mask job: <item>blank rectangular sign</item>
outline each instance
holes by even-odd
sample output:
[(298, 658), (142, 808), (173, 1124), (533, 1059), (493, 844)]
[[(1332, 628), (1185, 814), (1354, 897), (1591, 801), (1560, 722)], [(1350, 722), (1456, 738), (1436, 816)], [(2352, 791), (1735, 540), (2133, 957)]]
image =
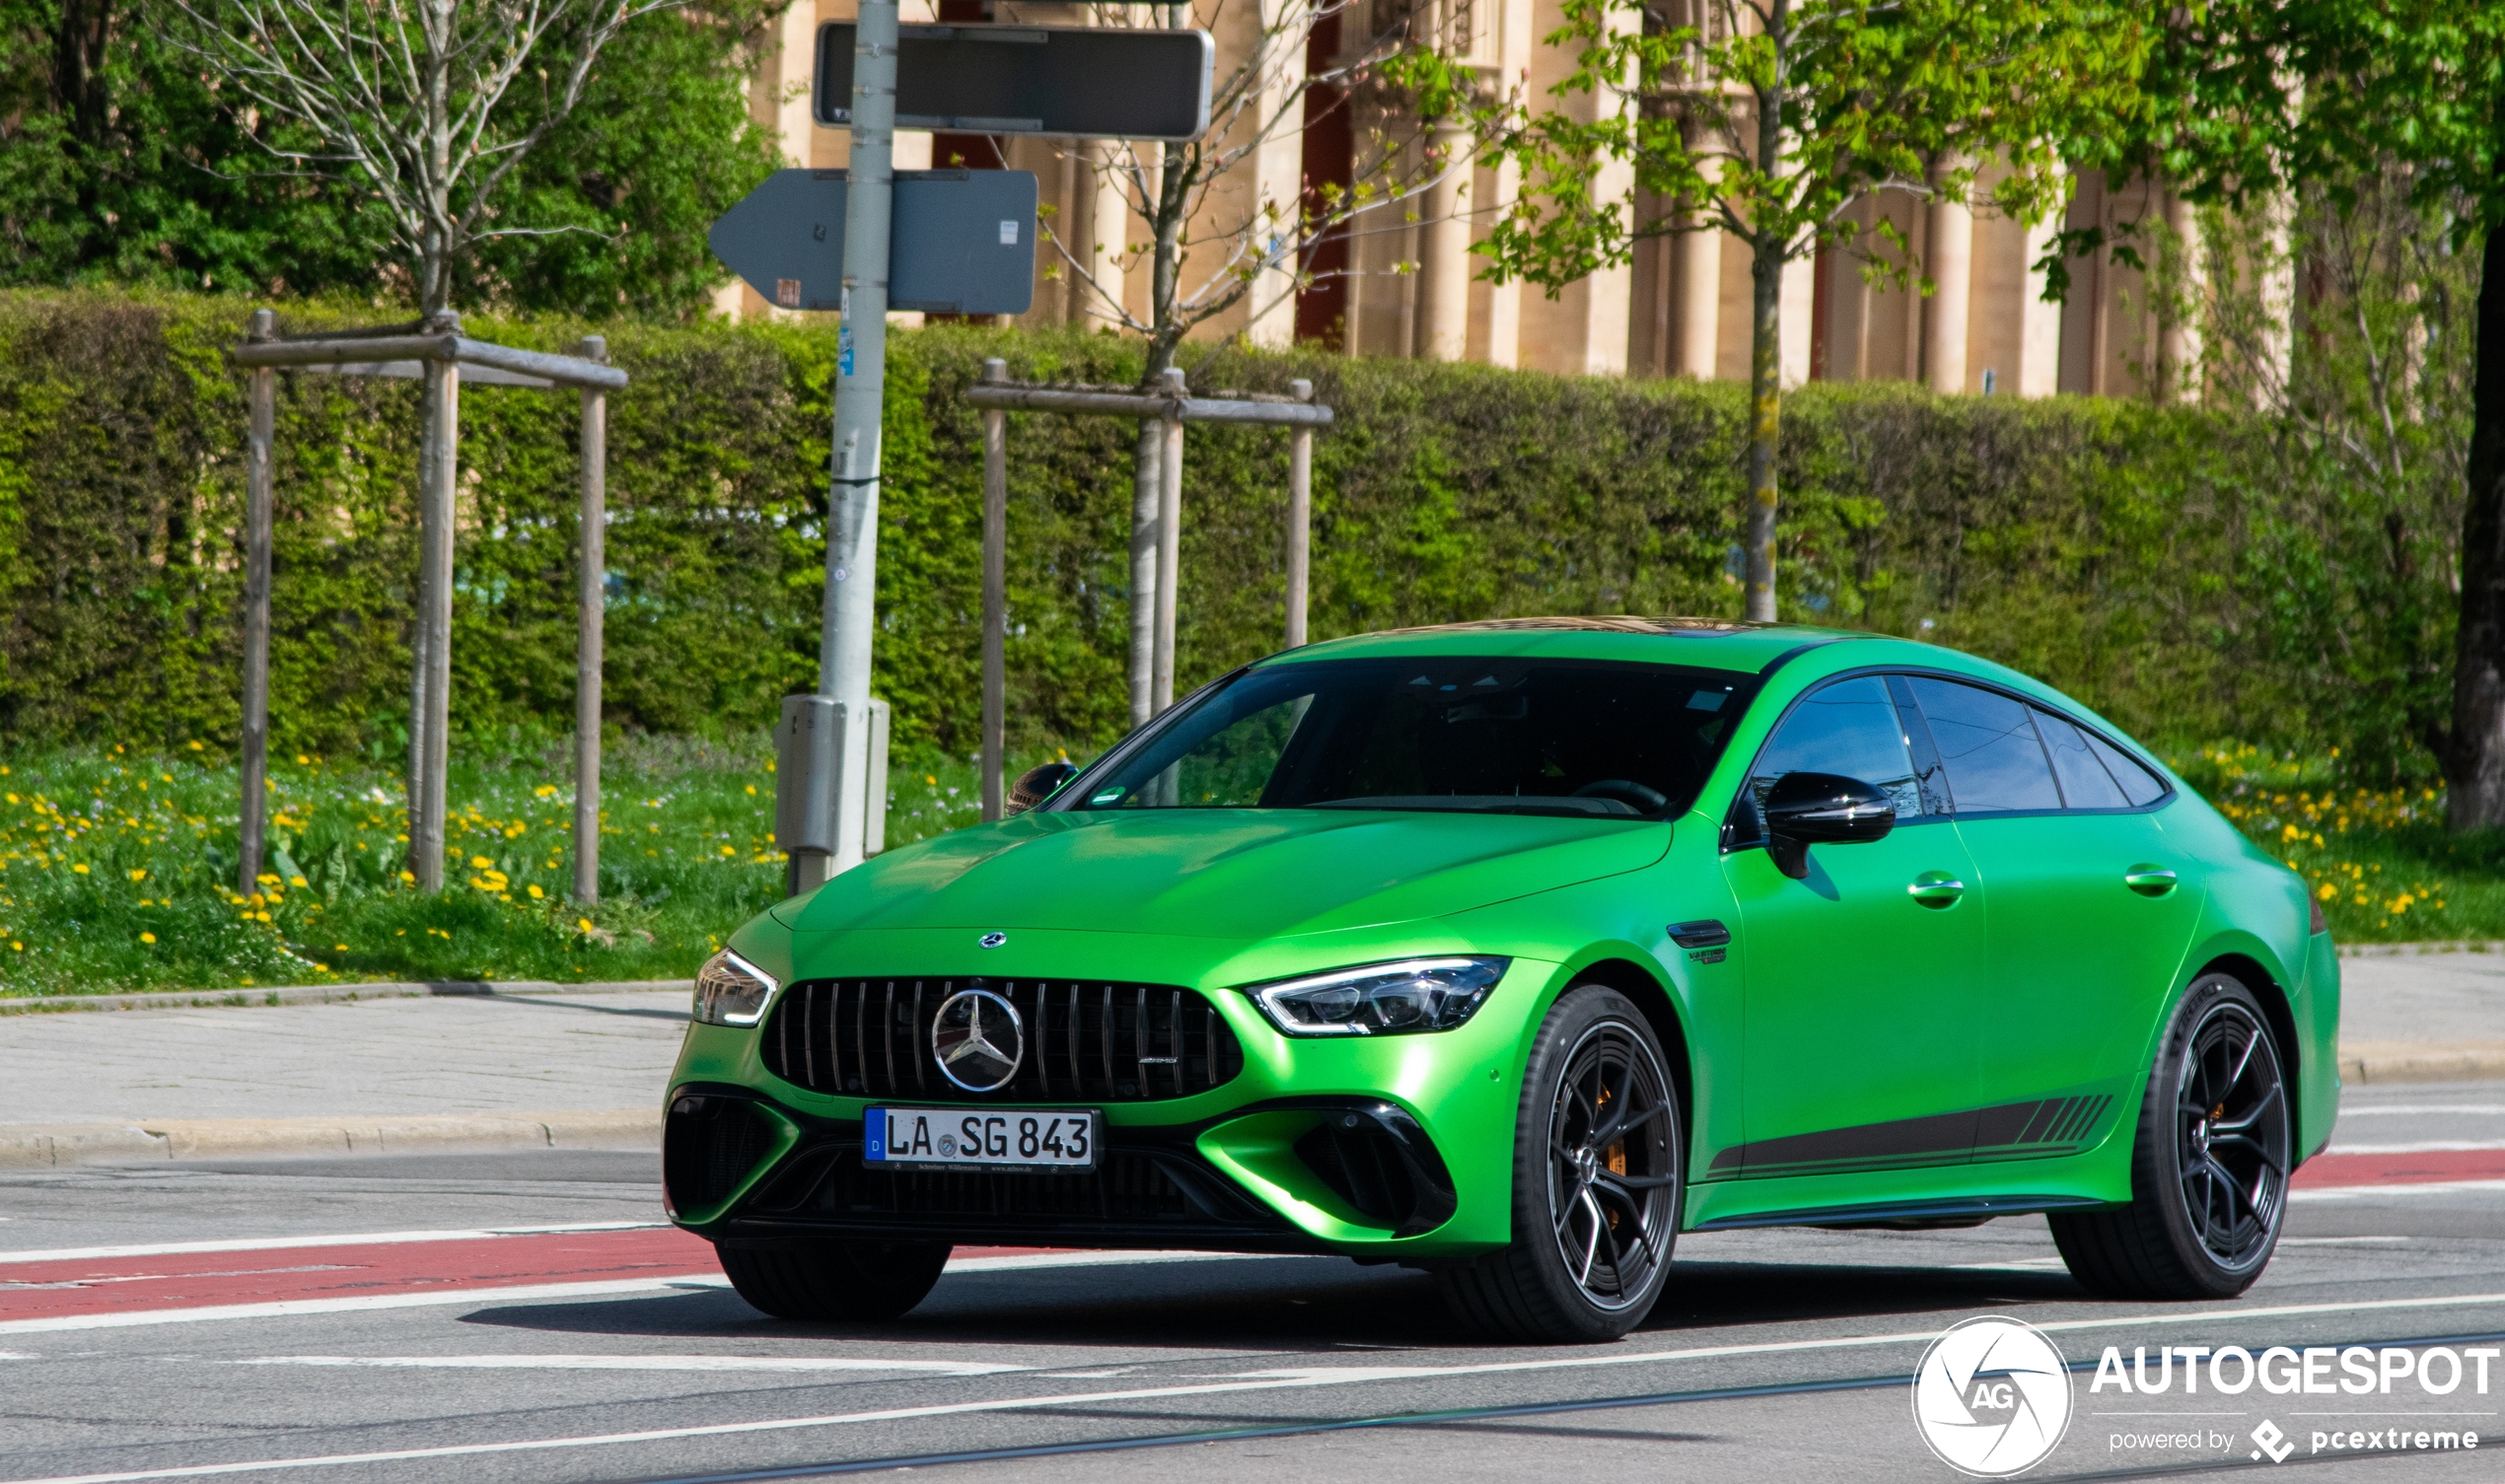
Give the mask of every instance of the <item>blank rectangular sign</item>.
[[(989, 26), (966, 27), (906, 25), (898, 29), (896, 124), (903, 128), (1098, 138), (1189, 140), (1206, 131), (1210, 115), (1215, 44), (1206, 31)], [(822, 126), (848, 127), (851, 120), (855, 26), (829, 22), (819, 29), (813, 115)]]
[[(1030, 172), (951, 170), (895, 173), (889, 272), (890, 307), (895, 310), (972, 315), (1023, 314), (1032, 306), (1038, 211), (1038, 178)], [(775, 174), (714, 224), (707, 239), (714, 254), (770, 303), (784, 309), (839, 310), (847, 198), (845, 171), (785, 170)]]

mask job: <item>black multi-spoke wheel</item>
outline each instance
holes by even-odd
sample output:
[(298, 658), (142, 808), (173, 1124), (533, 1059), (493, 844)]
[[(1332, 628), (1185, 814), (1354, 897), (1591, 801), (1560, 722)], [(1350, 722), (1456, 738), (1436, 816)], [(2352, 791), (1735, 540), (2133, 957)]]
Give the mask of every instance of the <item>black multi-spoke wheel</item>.
[(2163, 1040), (2143, 1103), (2133, 1162), (2133, 1200), (2120, 1209), (2051, 1216), (2052, 1233), (2073, 1275), (2099, 1294), (2139, 1299), (2209, 1299), (2239, 1294), (2258, 1277), (2274, 1248), (2284, 1216), (2294, 1135), (2285, 1067), (2258, 1002), (2244, 983), (2224, 975), (2208, 975), (2190, 986)]
[(1509, 1338), (1547, 1342), (1615, 1339), (1642, 1319), (1661, 1291), (1677, 1234), (1682, 1192), (1681, 1126), (1675, 1087), (1658, 1040), (1639, 1009), (1622, 994), (1603, 986), (1582, 986), (1561, 997), (1540, 1029), (1530, 1059), (1518, 1119), (1513, 1244), (1439, 1272), (1439, 1282), (1456, 1312), (1476, 1326)]

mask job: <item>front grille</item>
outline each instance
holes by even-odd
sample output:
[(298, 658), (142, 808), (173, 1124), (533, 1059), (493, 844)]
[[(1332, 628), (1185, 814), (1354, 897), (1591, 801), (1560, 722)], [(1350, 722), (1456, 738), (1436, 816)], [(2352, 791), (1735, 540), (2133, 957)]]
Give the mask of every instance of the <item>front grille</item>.
[(691, 1095), (677, 1098), (666, 1120), (663, 1151), (665, 1186), (674, 1211), (690, 1212), (713, 1206), (725, 1198), (766, 1154), (772, 1143), (771, 1127), (744, 1099)]
[[(1019, 1100), (1137, 1101), (1192, 1095), (1227, 1084), (1243, 1071), (1243, 1049), (1227, 1023), (1200, 994), (1175, 986), (1076, 981), (883, 978), (802, 981), (785, 990), (764, 1025), (761, 1050), (767, 1070), (789, 1083), (823, 1094), (877, 1098), (915, 1097), (951, 1102)], [(941, 1075), (932, 1057), (933, 1019), (948, 997), (966, 988), (985, 988), (1011, 1002), (1021, 1016), (1025, 1051), (1009, 1084), (986, 1094), (969, 1094)]]

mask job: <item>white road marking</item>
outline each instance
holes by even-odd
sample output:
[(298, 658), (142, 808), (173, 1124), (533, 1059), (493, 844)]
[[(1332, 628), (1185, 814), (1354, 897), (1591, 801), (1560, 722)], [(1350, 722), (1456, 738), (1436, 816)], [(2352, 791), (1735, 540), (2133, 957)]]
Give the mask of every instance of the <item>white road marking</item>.
[(2362, 1116), (2446, 1114), (2505, 1115), (2505, 1104), (2396, 1104), (2392, 1105), (2354, 1105), (2340, 1107), (2338, 1114), (2339, 1119)]
[(1031, 1371), (1036, 1368), (982, 1363), (868, 1357), (798, 1357), (665, 1355), (506, 1355), (347, 1357), (343, 1356), (270, 1356), (224, 1362), (237, 1365), (404, 1369), (636, 1371), (673, 1372), (909, 1372), (965, 1377)]
[(404, 1293), (317, 1300), (275, 1301), (255, 1304), (146, 1310), (111, 1311), (0, 1321), (0, 1334), (93, 1330), (232, 1319), (259, 1318), (538, 1300), (561, 1301), (697, 1289), (729, 1289), (728, 1280), (717, 1274), (689, 1274), (674, 1276), (552, 1284), (424, 1290)]
[(2428, 1141), (2415, 1143), (2347, 1145), (2335, 1142), (2325, 1152), (2333, 1155), (2398, 1155), (2443, 1152), (2488, 1152), (2505, 1153), (2505, 1148), (2492, 1143), (2464, 1141)]
[(2055, 1271), (2066, 1269), (2066, 1260), (2060, 1256), (2043, 1257), (1962, 1264), (1956, 1265), (1956, 1270), (1970, 1271), (2016, 1270), (2037, 1271), (2050, 1270)]
[(2349, 1237), (2298, 1238), (2280, 1237), (2277, 1246), (2319, 1246), (2381, 1243), (2405, 1243), (2413, 1238), (2400, 1236), (2357, 1236)]
[(2290, 1199), (2300, 1201), (2345, 1200), (2391, 1196), (2414, 1196), (2473, 1192), (2505, 1191), (2505, 1179), (2481, 1179), (2476, 1180), (2409, 1182), (2347, 1186), (2295, 1188), (2289, 1192)]
[(504, 1227), (468, 1230), (435, 1230), (232, 1239), (200, 1241), (0, 1251), (0, 1264), (100, 1259), (370, 1244), (377, 1245), (477, 1239), (502, 1237), (661, 1229), (667, 1222), (613, 1222), (606, 1223)]
[[(161, 1309), (114, 1311), (0, 1321), (0, 1334), (149, 1326), (163, 1324), (345, 1312), (481, 1303), (589, 1299), (659, 1292), (730, 1288), (728, 1280), (715, 1271), (633, 1279), (534, 1285), (434, 1288), (406, 1293)], [(947, 1271), (953, 1274), (1058, 1267), (1251, 1259), (1267, 1255), (1180, 1251), (1075, 1251), (952, 1259)]]
[[(1676, 1361), (1932, 1343), (1937, 1329), (1896, 1333), (1434, 1367), (1322, 1367), (1243, 1373), (1238, 1378), (1199, 1384), (1000, 1398), (845, 1413), (551, 1439), (536, 1439), (160, 1468), (6, 1481), (10, 1484), (132, 1484), (137, 1481), (606, 1447), (675, 1440), (736, 1436), (1008, 1411), (1270, 1390), (1651, 1365)], [(2237, 1322), (2283, 1316), (2505, 1306), (2505, 1293), (2150, 1313), (2040, 1323), (2040, 1331), (2070, 1332), (2137, 1326)]]

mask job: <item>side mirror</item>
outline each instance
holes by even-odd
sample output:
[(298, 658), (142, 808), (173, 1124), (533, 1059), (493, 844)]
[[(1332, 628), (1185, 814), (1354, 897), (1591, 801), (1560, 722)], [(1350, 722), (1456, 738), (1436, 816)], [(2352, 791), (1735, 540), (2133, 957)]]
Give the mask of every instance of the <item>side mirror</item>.
[(1038, 766), (1021, 775), (1012, 785), (1004, 802), (1004, 818), (1029, 812), (1050, 798), (1080, 771), (1068, 762), (1056, 761)]
[(1813, 844), (1868, 843), (1888, 836), (1896, 821), (1896, 810), (1888, 796), (1868, 783), (1838, 775), (1797, 771), (1780, 778), (1769, 791), (1761, 807), (1770, 857), (1784, 875), (1798, 881), (1808, 875), (1808, 847)]

